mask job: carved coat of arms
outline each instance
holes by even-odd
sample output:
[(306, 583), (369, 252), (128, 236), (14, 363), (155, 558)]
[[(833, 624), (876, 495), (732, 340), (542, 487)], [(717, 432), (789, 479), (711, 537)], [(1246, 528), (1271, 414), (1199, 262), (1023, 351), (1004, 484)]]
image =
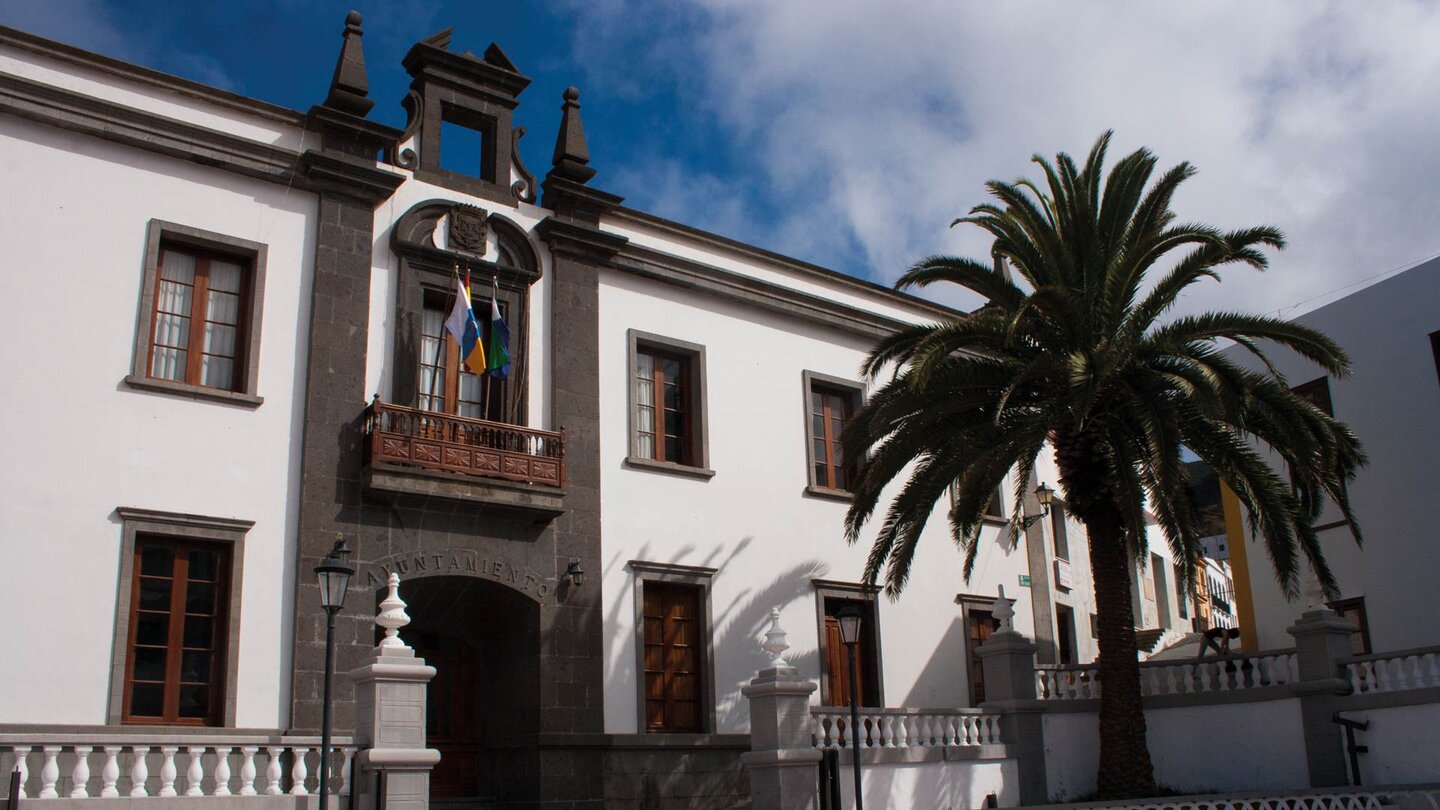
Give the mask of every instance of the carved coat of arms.
[(481, 254), (485, 252), (487, 229), (485, 211), (474, 206), (458, 205), (450, 211), (447, 245), (452, 250)]

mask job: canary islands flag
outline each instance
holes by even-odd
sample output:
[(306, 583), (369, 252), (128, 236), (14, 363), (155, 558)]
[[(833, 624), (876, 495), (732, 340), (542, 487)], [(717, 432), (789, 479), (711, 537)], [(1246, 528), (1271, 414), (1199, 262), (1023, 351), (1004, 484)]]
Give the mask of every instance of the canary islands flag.
[(510, 334), (508, 326), (502, 317), (494, 289), (492, 288), (491, 318), (490, 325), (490, 354), (488, 364), (488, 368), (492, 377), (503, 379), (507, 377), (511, 359), (508, 349)]
[(459, 347), (460, 361), (476, 375), (486, 373), (486, 357), (484, 348), (480, 338), (479, 327), (473, 312), (469, 288), (469, 273), (463, 285), (456, 279), (457, 289), (454, 306), (446, 321), (446, 328), (454, 337)]

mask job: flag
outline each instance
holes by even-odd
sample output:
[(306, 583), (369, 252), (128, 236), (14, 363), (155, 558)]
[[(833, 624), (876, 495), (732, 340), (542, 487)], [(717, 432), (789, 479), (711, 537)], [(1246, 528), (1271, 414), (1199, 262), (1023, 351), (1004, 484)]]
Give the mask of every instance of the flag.
[(502, 317), (496, 297), (497, 288), (492, 283), (492, 296), (490, 330), (490, 350), (488, 368), (492, 377), (503, 379), (507, 377), (511, 359), (508, 349), (510, 334), (508, 326)]
[(459, 356), (462, 363), (467, 366), (476, 374), (483, 374), (486, 369), (486, 356), (480, 337), (479, 327), (473, 312), (469, 290), (469, 273), (463, 285), (456, 279), (457, 288), (454, 306), (445, 323), (447, 329), (455, 339), (459, 348)]

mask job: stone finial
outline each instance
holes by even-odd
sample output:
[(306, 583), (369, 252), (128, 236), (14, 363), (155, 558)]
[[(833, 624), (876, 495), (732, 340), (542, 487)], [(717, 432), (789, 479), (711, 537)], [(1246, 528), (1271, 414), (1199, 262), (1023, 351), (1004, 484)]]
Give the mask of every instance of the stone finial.
[(1313, 571), (1306, 577), (1303, 587), (1303, 592), (1307, 602), (1307, 610), (1311, 611), (1329, 609), (1326, 603), (1324, 587), (1318, 576)]
[(787, 641), (787, 633), (780, 626), (779, 619), (780, 613), (777, 607), (770, 610), (771, 626), (765, 634), (765, 641), (761, 646), (771, 657), (770, 666), (776, 668), (789, 666), (782, 656), (790, 647)]
[(1013, 632), (1012, 620), (1014, 615), (1014, 611), (1009, 600), (1005, 597), (1003, 585), (997, 586), (998, 595), (992, 606), (992, 616), (1000, 623), (997, 632)]
[(551, 175), (584, 184), (595, 175), (596, 170), (588, 165), (589, 157), (587, 144), (580, 115), (579, 90), (572, 86), (564, 90), (564, 102), (562, 106), (562, 117), (552, 161)]
[(389, 592), (385, 599), (379, 604), (380, 610), (375, 623), (384, 629), (385, 635), (378, 646), (383, 649), (403, 649), (408, 648), (398, 635), (399, 629), (409, 624), (411, 620), (405, 611), (406, 603), (397, 595), (400, 579), (398, 573), (391, 572), (387, 581)]
[(324, 106), (362, 117), (368, 114), (375, 102), (368, 97), (368, 83), (361, 40), (363, 33), (361, 28), (362, 16), (360, 12), (353, 10), (347, 14), (343, 37), (344, 41)]

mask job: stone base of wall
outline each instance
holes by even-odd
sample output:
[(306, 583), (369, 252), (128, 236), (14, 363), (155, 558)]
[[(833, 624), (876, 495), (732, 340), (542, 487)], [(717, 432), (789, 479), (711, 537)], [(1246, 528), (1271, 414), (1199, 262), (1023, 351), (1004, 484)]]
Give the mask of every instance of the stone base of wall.
[(723, 810), (729, 808), (748, 808), (750, 804), (749, 774), (740, 766), (740, 755), (749, 749), (749, 735), (648, 734), (644, 735), (616, 735), (603, 755), (604, 789), (604, 807), (608, 810)]

